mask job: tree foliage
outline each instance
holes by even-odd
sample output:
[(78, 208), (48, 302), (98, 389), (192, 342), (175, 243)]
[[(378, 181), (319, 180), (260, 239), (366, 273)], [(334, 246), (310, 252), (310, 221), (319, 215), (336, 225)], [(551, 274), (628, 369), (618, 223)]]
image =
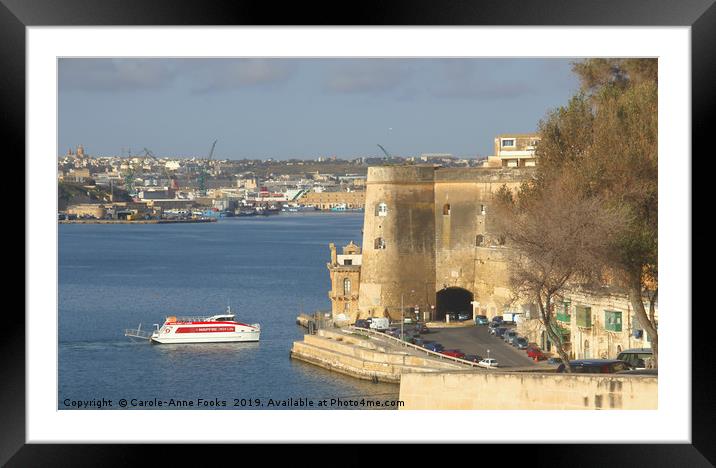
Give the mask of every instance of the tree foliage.
[[(658, 355), (658, 336), (654, 313), (658, 287), (658, 150), (657, 146), (658, 102), (657, 59), (588, 59), (573, 64), (573, 71), (580, 77), (581, 89), (566, 105), (552, 111), (539, 123), (541, 140), (536, 150), (539, 162), (535, 181), (522, 187), (515, 195), (501, 193), (502, 207), (519, 207), (522, 216), (545, 221), (544, 230), (558, 229), (550, 220), (559, 219), (562, 227), (559, 234), (532, 239), (543, 249), (554, 248), (553, 262), (569, 270), (579, 271), (568, 280), (573, 283), (578, 276), (586, 280), (585, 270), (597, 271), (607, 269), (615, 282), (626, 289), (637, 317), (651, 338), (655, 359)], [(513, 233), (513, 240), (533, 264), (540, 254), (537, 249), (530, 248), (526, 238), (519, 242), (520, 233)], [(575, 249), (591, 249), (587, 254), (578, 253), (579, 258), (592, 263), (590, 268), (574, 263)], [(590, 234), (580, 242), (570, 240), (571, 236), (581, 236)], [(524, 228), (515, 224), (502, 227), (509, 230)]]

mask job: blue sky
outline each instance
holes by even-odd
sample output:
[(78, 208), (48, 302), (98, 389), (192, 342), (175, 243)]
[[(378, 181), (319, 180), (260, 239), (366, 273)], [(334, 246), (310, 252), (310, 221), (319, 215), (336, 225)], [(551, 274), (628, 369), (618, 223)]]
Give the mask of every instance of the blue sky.
[(151, 58), (147, 59), (63, 58), (58, 60), (59, 118), (59, 155), (81, 143), (91, 155), (118, 155), (130, 148), (134, 155), (146, 147), (158, 156), (207, 156), (213, 140), (218, 140), (214, 158), (314, 158), (320, 156), (356, 157), (382, 155), (376, 144), (382, 144), (391, 154), (406, 156), (439, 151), (460, 156), (490, 155), (495, 134), (533, 131), (548, 111), (566, 103), (579, 85), (571, 70), (571, 59), (375, 58)]

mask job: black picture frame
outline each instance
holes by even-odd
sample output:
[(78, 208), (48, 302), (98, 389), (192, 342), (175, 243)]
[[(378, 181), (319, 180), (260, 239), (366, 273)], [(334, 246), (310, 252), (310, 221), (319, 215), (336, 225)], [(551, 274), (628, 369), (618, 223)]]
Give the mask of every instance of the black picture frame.
[[(692, 104), (692, 154), (708, 153), (709, 116), (714, 117), (716, 63), (716, 7), (713, 0), (672, 1), (668, 0), (541, 0), (435, 1), (413, 0), (386, 2), (366, 1), (338, 6), (285, 2), (278, 6), (269, 2), (235, 1), (106, 0), (100, 3), (81, 0), (0, 0), (0, 99), (6, 136), (4, 146), (15, 154), (25, 154), (25, 28), (29, 26), (198, 25), (356, 25), (595, 26), (686, 26), (691, 28)], [(89, 444), (25, 444), (25, 330), (23, 318), (6, 310), (3, 338), (0, 342), (0, 405), (0, 463), (9, 466), (88, 466), (127, 465), (147, 461), (151, 453), (163, 453), (161, 464), (181, 462), (185, 456), (182, 450), (167, 450), (145, 445)], [(713, 425), (715, 405), (708, 389), (715, 370), (711, 360), (709, 328), (696, 326), (692, 330), (692, 426), (692, 444), (623, 444), (591, 446), (583, 444), (522, 445), (508, 449), (513, 462), (536, 463), (547, 461), (550, 466), (711, 466), (716, 462)], [(267, 455), (263, 449), (254, 454), (242, 453), (243, 461), (259, 461)], [(230, 454), (235, 448), (224, 445), (211, 454)], [(689, 314), (691, 305), (686, 297), (683, 310), (666, 312)], [(692, 322), (709, 318), (692, 314)], [(295, 451), (301, 457), (314, 452)]]

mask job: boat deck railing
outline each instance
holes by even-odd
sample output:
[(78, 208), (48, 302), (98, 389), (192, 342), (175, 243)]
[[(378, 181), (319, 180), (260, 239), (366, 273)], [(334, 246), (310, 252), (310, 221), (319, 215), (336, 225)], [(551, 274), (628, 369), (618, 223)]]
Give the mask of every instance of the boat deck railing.
[(141, 324), (138, 328), (134, 329), (124, 329), (124, 336), (132, 338), (145, 339), (150, 339), (152, 335), (153, 331), (141, 330)]

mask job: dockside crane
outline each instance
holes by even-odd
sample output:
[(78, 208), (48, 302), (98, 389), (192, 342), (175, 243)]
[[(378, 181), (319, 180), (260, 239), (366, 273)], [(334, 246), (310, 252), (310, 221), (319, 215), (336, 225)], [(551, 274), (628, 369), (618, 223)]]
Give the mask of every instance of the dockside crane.
[(143, 149), (145, 156), (145, 158), (148, 157), (154, 160), (162, 169), (162, 173), (168, 184), (168, 188), (173, 189), (179, 188), (175, 177), (169, 174), (166, 168), (166, 165), (161, 163), (157, 157), (155, 156), (153, 152), (145, 147)]
[(392, 157), (382, 145), (378, 144), (377, 145), (382, 151), (386, 156), (388, 159), (388, 160), (392, 159)]
[[(137, 168), (133, 166), (131, 161), (133, 157), (131, 148), (128, 149), (127, 164), (128, 168), (127, 172), (124, 177), (125, 185), (125, 189), (131, 197), (136, 196), (136, 191), (134, 186), (134, 182), (136, 177), (137, 172)], [(122, 148), (122, 152), (125, 150)]]
[(206, 188), (206, 184), (207, 166), (209, 166), (211, 159), (212, 159), (215, 147), (218, 140), (214, 140), (211, 147), (209, 154), (204, 163), (200, 169), (200, 173), (198, 178), (199, 186), (199, 192), (200, 196), (206, 196), (207, 191)]

